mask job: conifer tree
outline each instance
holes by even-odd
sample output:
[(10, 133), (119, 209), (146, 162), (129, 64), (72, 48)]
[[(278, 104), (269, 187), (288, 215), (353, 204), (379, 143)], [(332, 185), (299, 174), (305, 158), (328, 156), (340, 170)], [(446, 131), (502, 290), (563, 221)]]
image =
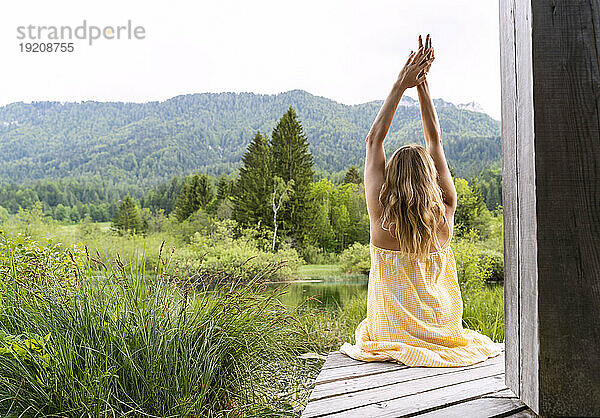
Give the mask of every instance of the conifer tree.
[(270, 198), (273, 191), (272, 164), (271, 150), (266, 137), (257, 131), (242, 158), (242, 165), (239, 170), (239, 176), (234, 188), (233, 198), (234, 202), (234, 208), (233, 212), (234, 218), (238, 223), (245, 225), (255, 224), (272, 225), (272, 211)]
[(208, 203), (213, 199), (214, 194), (210, 180), (207, 175), (203, 173), (201, 174), (195, 173), (186, 178), (185, 182), (178, 197), (175, 209), (175, 215), (180, 222), (188, 218), (193, 213), (202, 208), (205, 208)]
[(313, 216), (312, 209), (312, 200), (310, 194), (310, 187), (314, 177), (312, 155), (309, 151), (309, 144), (297, 115), (291, 106), (279, 121), (273, 131), (271, 139), (273, 162), (273, 174), (282, 178), (284, 182), (294, 181), (290, 199), (285, 203), (279, 216), (282, 221), (282, 232), (288, 234), (299, 245), (310, 228), (310, 223)]
[(352, 165), (345, 175), (343, 182), (343, 184), (353, 183), (356, 184), (361, 184), (362, 182), (362, 178), (356, 167)]
[(222, 200), (232, 195), (234, 186), (234, 181), (229, 180), (223, 173), (219, 179), (217, 183), (217, 187), (216, 200)]
[(112, 224), (112, 229), (122, 234), (129, 232), (132, 233), (136, 233), (143, 232), (142, 222), (138, 207), (130, 196), (126, 195), (117, 209), (114, 216)]

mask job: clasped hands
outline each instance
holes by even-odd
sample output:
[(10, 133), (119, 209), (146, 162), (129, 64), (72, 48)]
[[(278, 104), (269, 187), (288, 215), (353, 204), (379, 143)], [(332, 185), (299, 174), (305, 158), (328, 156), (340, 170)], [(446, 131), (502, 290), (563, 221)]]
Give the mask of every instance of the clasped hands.
[(398, 77), (397, 83), (404, 89), (412, 88), (419, 85), (424, 82), (434, 59), (434, 53), (431, 42), (431, 38), (429, 34), (427, 34), (424, 45), (420, 34), (418, 38), (418, 43), (419, 47), (417, 52), (411, 51), (411, 52), (407, 60)]

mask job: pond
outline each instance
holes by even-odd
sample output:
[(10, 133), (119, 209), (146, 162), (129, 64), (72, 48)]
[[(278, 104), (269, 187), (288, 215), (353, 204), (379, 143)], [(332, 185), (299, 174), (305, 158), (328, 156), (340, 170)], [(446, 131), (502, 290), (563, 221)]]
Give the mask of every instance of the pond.
[(361, 274), (346, 274), (337, 271), (337, 266), (322, 266), (308, 265), (301, 268), (298, 280), (284, 283), (273, 284), (279, 286), (285, 286), (286, 292), (281, 298), (282, 302), (291, 307), (296, 307), (303, 303), (308, 307), (332, 310), (343, 310), (345, 304), (355, 297), (361, 297), (366, 301), (367, 296), (368, 276)]

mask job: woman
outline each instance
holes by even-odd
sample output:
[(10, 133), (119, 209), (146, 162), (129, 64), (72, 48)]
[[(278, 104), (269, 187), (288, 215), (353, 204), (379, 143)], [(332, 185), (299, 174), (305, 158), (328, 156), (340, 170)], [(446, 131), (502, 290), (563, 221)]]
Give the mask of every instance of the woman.
[[(367, 361), (395, 360), (411, 366), (446, 367), (470, 365), (499, 354), (503, 348), (486, 336), (462, 327), (462, 303), (453, 251), (449, 245), (452, 233), (457, 196), (443, 150), (438, 120), (430, 95), (426, 75), (434, 59), (431, 37), (427, 35), (424, 46), (420, 35), (418, 52), (412, 52), (376, 118), (366, 139), (365, 183), (367, 206), (370, 218), (370, 248), (371, 266), (368, 289), (367, 316), (356, 329), (356, 345), (344, 344), (340, 350), (352, 358)], [(417, 87), (426, 144), (426, 148), (419, 145), (408, 145), (397, 149), (386, 164), (383, 143), (404, 90)]]

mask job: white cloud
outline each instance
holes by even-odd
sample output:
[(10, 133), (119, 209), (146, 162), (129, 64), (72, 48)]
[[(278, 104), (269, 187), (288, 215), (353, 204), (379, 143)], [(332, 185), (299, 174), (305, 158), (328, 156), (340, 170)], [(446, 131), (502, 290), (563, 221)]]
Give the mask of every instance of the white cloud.
[[(498, 4), (494, 0), (334, 1), (329, 0), (290, 2), (265, 0), (243, 1), (123, 1), (106, 0), (101, 2), (63, 1), (33, 1), (5, 2), (0, 18), (0, 103), (37, 100), (112, 100), (135, 101), (161, 100), (180, 94), (197, 92), (242, 91), (273, 93), (299, 88), (349, 104), (384, 98), (411, 48), (416, 48), (416, 35), (431, 33), (436, 53), (436, 60), (430, 74), (431, 94), (456, 103), (477, 102), (494, 117), (499, 118), (500, 108), (498, 17)], [(76, 43), (74, 53), (20, 53), (16, 27), (22, 25), (80, 25), (84, 18), (91, 25), (122, 25), (129, 20), (146, 28), (145, 40), (98, 41), (91, 47), (81, 40)]]

